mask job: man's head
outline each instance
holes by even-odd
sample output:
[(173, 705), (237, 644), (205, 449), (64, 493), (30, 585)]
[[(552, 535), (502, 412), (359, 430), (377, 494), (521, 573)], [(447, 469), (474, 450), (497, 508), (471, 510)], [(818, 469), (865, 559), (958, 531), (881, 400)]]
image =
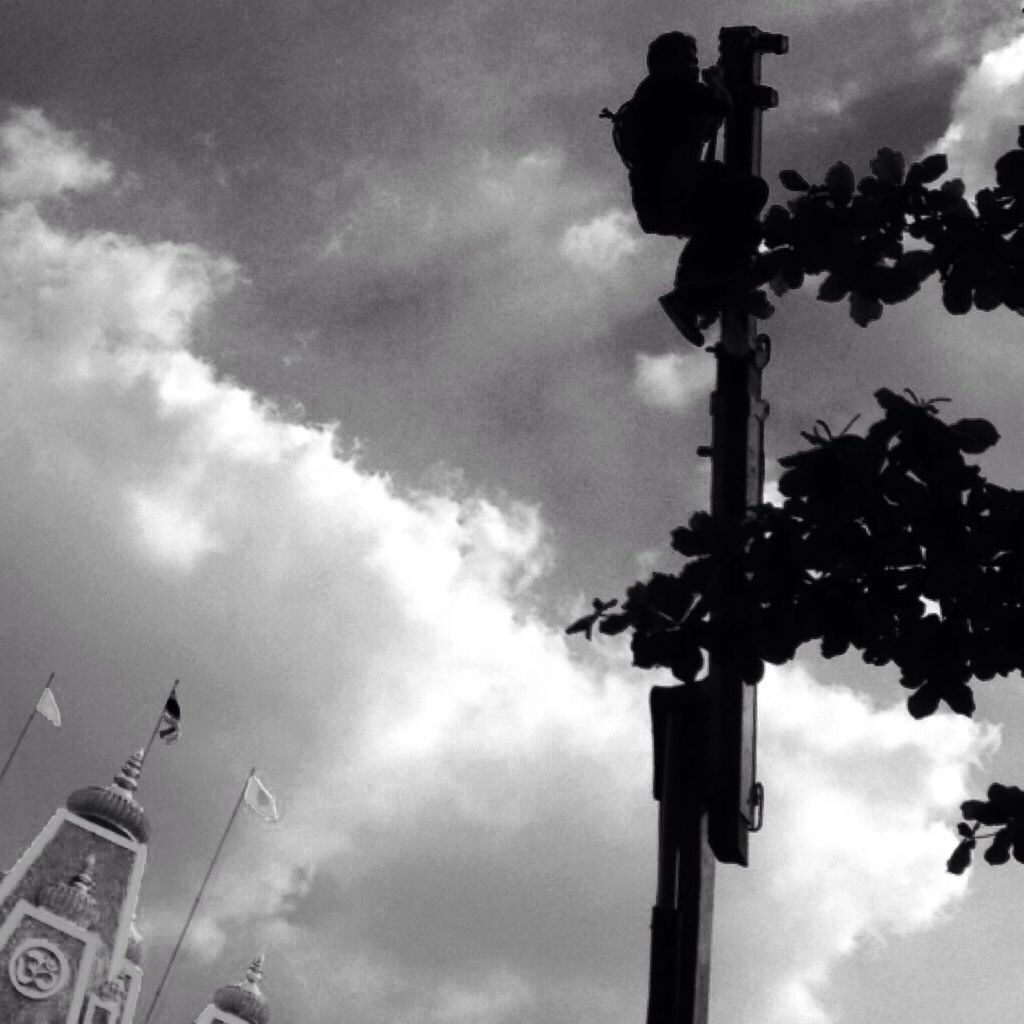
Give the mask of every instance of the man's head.
[(658, 36), (649, 46), (647, 56), (647, 67), (651, 74), (695, 74), (698, 66), (697, 44), (695, 38), (691, 35), (677, 31), (672, 31)]

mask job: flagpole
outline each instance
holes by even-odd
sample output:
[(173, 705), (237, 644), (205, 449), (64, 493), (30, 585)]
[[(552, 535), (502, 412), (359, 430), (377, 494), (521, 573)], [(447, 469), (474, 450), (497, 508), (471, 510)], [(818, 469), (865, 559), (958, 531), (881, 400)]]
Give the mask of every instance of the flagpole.
[(161, 707), (161, 711), (153, 730), (144, 748), (142, 761), (144, 763), (157, 736), (161, 725), (163, 721), (164, 713), (168, 701), (175, 695), (177, 686), (181, 680), (175, 679), (170, 694)]
[(195, 914), (202, 897), (230, 831), (242, 806), (250, 782), (257, 769), (253, 766), (244, 784), (197, 893), (150, 1005), (143, 1024), (148, 1024), (151, 1018)]
[[(0, 771), (0, 784), (1, 784), (21, 745), (25, 737), (35, 715), (39, 700), (33, 707), (28, 718), (19, 735), (13, 748)], [(55, 673), (51, 673), (43, 691), (49, 687), (55, 677)]]

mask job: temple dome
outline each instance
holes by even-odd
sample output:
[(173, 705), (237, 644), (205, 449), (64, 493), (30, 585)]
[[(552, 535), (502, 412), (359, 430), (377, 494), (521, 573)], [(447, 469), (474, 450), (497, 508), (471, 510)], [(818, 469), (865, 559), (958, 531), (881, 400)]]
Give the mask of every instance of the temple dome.
[(262, 979), (264, 958), (262, 954), (252, 962), (246, 974), (246, 981), (238, 985), (225, 986), (218, 990), (214, 997), (214, 1005), (220, 1010), (234, 1014), (250, 1024), (268, 1024), (270, 1017), (268, 1001), (259, 988), (259, 983)]
[(108, 827), (122, 835), (141, 843), (147, 843), (151, 829), (142, 808), (133, 795), (136, 790), (144, 756), (143, 751), (138, 751), (129, 758), (110, 786), (105, 787), (91, 786), (77, 790), (70, 795), (66, 802), (67, 809), (92, 822)]
[(78, 873), (68, 882), (61, 881), (51, 882), (41, 887), (37, 897), (37, 905), (46, 908), (61, 917), (87, 928), (94, 925), (99, 915), (99, 905), (92, 894), (93, 886), (92, 871), (95, 865), (95, 858), (91, 853)]

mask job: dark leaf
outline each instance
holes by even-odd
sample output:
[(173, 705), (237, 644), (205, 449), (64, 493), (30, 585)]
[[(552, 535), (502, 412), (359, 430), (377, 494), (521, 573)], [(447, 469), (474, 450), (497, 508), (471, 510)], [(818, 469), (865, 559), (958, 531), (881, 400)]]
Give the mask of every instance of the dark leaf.
[(871, 172), (880, 180), (891, 184), (900, 184), (903, 178), (905, 162), (902, 154), (887, 147), (880, 148), (875, 158), (870, 161)]
[(980, 418), (966, 419), (957, 420), (951, 427), (961, 451), (970, 454), (980, 454), (995, 445), (1000, 440), (1000, 435), (992, 423), (985, 419)]
[(961, 805), (961, 813), (964, 818), (977, 821), (982, 825), (992, 826), (1006, 823), (1007, 816), (989, 803), (984, 801), (974, 799), (965, 801)]
[(769, 286), (774, 294), (778, 297), (785, 295), (790, 290), (790, 286), (783, 271), (781, 271), (769, 281)]
[(810, 188), (810, 184), (795, 170), (788, 169), (780, 172), (779, 177), (782, 184), (787, 190), (797, 192), (807, 192)]
[(999, 307), (1003, 301), (1003, 291), (995, 281), (982, 281), (975, 287), (973, 298), (974, 307), (982, 311), (991, 311)]
[(863, 195), (870, 197), (878, 196), (883, 190), (879, 180), (872, 175), (868, 175), (858, 181), (857, 188)]
[(992, 865), (998, 865), (1005, 864), (1010, 858), (1012, 839), (1010, 828), (1004, 828), (999, 830), (993, 838), (990, 845), (985, 851), (983, 855), (986, 862)]
[(957, 315), (964, 315), (970, 311), (972, 304), (972, 288), (970, 280), (964, 273), (954, 269), (943, 283), (942, 292), (943, 305), (950, 314)]
[(669, 667), (675, 677), (683, 682), (693, 682), (699, 674), (703, 666), (703, 656), (699, 647), (694, 643), (681, 640), (674, 644), (671, 653), (671, 662)]
[(853, 194), (855, 186), (855, 178), (852, 170), (846, 163), (839, 161), (830, 167), (824, 179), (825, 185), (833, 197), (843, 202), (848, 202)]
[(903, 398), (887, 388), (880, 388), (874, 392), (873, 396), (880, 406), (888, 413), (900, 412), (906, 409), (908, 405), (907, 401)]
[(705, 538), (701, 537), (691, 529), (684, 527), (678, 527), (671, 532), (671, 545), (674, 550), (687, 557), (691, 557), (706, 553), (709, 549)]
[(1024, 194), (1024, 150), (1016, 149), (1003, 154), (996, 162), (995, 166), (997, 182), (1000, 188), (1014, 195)]
[(942, 698), (955, 713), (970, 717), (975, 709), (975, 702), (973, 692), (966, 683), (957, 683), (943, 687)]
[(975, 829), (968, 825), (964, 822), (960, 822), (957, 827), (957, 830), (961, 837), (966, 838), (974, 838)]
[(764, 663), (759, 657), (749, 656), (742, 661), (740, 668), (740, 674), (745, 684), (754, 685), (760, 682), (763, 678), (765, 669)]
[(573, 634), (581, 632), (585, 633), (588, 640), (591, 639), (591, 632), (596, 622), (600, 616), (599, 613), (591, 613), (580, 618), (575, 621), (565, 629), (566, 634)]
[(801, 287), (804, 281), (805, 273), (803, 268), (799, 261), (790, 256), (783, 265), (782, 272), (789, 286), (794, 289)]
[(831, 273), (824, 279), (819, 288), (817, 296), (819, 300), (827, 302), (837, 302), (842, 300), (849, 292), (849, 284), (842, 279), (837, 274)]
[(877, 297), (886, 303), (891, 304), (903, 301), (908, 298), (919, 290), (918, 278), (908, 270), (902, 269), (898, 265), (893, 267), (880, 267), (876, 276)]
[(963, 874), (971, 862), (972, 851), (976, 843), (974, 840), (962, 840), (957, 846), (953, 853), (947, 861), (947, 871), (955, 875), (959, 875)]
[(881, 301), (876, 298), (870, 298), (856, 291), (850, 294), (850, 316), (860, 327), (865, 327), (882, 316), (883, 309)]
[(600, 623), (599, 629), (601, 633), (608, 635), (616, 635), (623, 632), (629, 627), (631, 620), (629, 615), (625, 613), (618, 613), (606, 616)]
[(916, 180), (922, 183), (931, 183), (943, 175), (948, 170), (948, 159), (945, 153), (936, 153), (926, 157), (914, 165), (917, 169)]
[(930, 252), (922, 250), (911, 250), (903, 254), (896, 262), (894, 266), (899, 269), (909, 271), (920, 282), (924, 281), (936, 268), (935, 256)]
[(961, 178), (953, 178), (942, 183), (940, 190), (943, 194), (958, 199), (962, 199), (965, 194), (965, 184)]
[(938, 687), (931, 683), (925, 683), (908, 698), (907, 705), (909, 713), (916, 719), (927, 717), (936, 711), (943, 695)]
[(826, 659), (840, 656), (845, 653), (849, 648), (849, 639), (839, 632), (830, 633), (826, 632), (821, 641), (821, 655)]
[(772, 205), (763, 218), (763, 227), (766, 244), (771, 247), (784, 245), (789, 239), (789, 235), (792, 222), (792, 217), (789, 211), (780, 205)]

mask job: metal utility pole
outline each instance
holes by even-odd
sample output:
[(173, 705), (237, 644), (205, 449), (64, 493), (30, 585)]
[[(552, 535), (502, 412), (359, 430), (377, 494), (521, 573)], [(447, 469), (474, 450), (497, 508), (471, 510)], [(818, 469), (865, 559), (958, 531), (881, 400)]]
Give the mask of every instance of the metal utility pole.
[[(651, 697), (655, 765), (654, 794), (659, 803), (658, 886), (653, 916), (648, 1024), (707, 1024), (715, 861), (747, 865), (749, 831), (760, 826), (760, 788), (754, 776), (756, 721), (755, 687), (745, 684), (735, 660), (716, 656), (705, 681), (687, 687), (654, 687)], [(754, 318), (737, 304), (723, 310), (720, 342), (716, 348), (717, 378), (712, 400), (712, 516), (721, 523), (738, 522), (763, 499), (763, 434), (767, 405), (761, 398), (761, 374), (768, 357), (768, 338), (756, 334)], [(725, 122), (724, 162), (738, 179), (760, 173), (762, 111), (777, 105), (777, 94), (760, 83), (761, 54), (788, 52), (788, 38), (747, 26), (723, 28), (720, 33), (720, 64), (734, 105)], [(727, 604), (722, 613), (728, 623), (737, 619)]]
[[(770, 354), (767, 336), (757, 335), (755, 318), (737, 306), (723, 310), (720, 342), (716, 349), (717, 371), (716, 389), (712, 397), (712, 518), (723, 524), (740, 523), (763, 499), (764, 458), (763, 438), (768, 406), (761, 398), (762, 372)], [(760, 802), (754, 776), (755, 750), (756, 687), (743, 683), (737, 664), (722, 657), (711, 664), (709, 755), (711, 815), (710, 842), (717, 859), (725, 863), (748, 864), (748, 831), (755, 826)], [(720, 60), (734, 105), (725, 125), (724, 163), (739, 175), (761, 175), (761, 112), (778, 104), (776, 91), (760, 83), (762, 53), (784, 54), (788, 48), (787, 37), (744, 26), (725, 28), (720, 31)], [(728, 605), (723, 614), (732, 620), (736, 619)], [(733, 629), (743, 628), (740, 622), (728, 622)]]

